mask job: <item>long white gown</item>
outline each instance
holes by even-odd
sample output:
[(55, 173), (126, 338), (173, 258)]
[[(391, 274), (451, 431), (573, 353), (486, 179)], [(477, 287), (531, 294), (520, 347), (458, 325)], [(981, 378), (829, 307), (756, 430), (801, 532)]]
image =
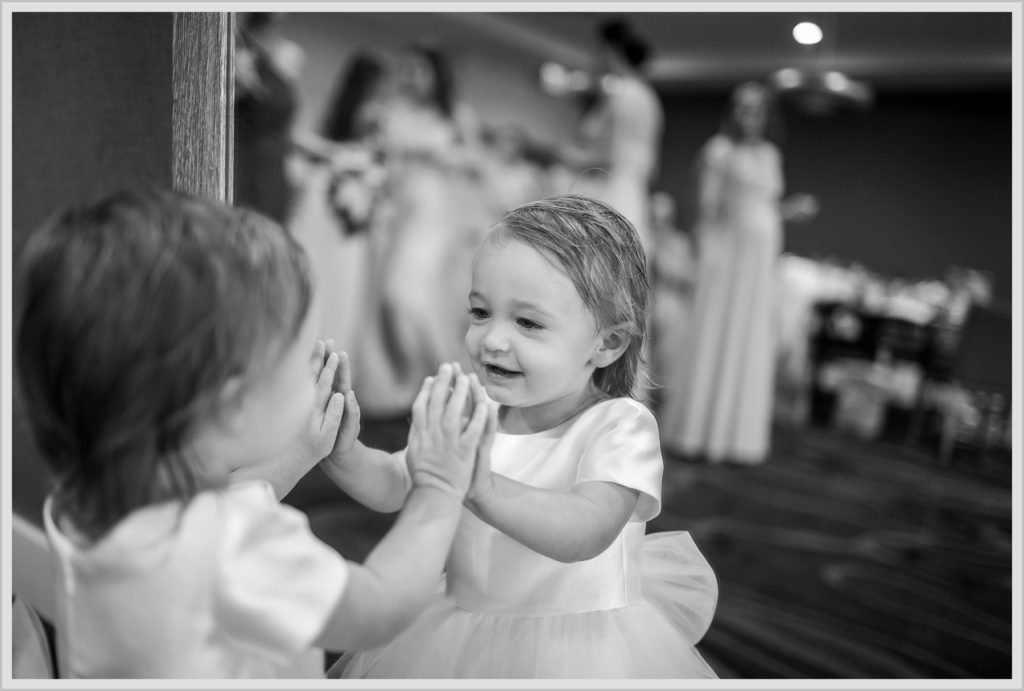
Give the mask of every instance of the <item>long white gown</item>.
[(318, 296), (321, 302), (321, 326), (318, 338), (333, 339), (337, 350), (343, 350), (356, 357), (355, 351), (360, 342), (360, 325), (366, 321), (369, 296), (369, 282), (371, 275), (372, 239), (369, 232), (351, 234), (346, 232), (329, 199), (332, 173), (328, 165), (312, 165), (306, 173), (289, 222), (290, 231), (306, 252)]
[(435, 372), (442, 362), (458, 360), (469, 370), (464, 341), (473, 254), (487, 224), (479, 200), (468, 197), (462, 171), (449, 155), (458, 142), (454, 125), (435, 112), (398, 100), (388, 106), (380, 124), (388, 158), (389, 182), (385, 213), (381, 214), (376, 251), (372, 257), (370, 283), (353, 374), (363, 412), (378, 416), (406, 415), (425, 377)]
[(667, 375), (664, 402), (659, 415), (664, 448), (713, 462), (725, 460), (754, 464), (765, 460), (769, 446), (775, 360), (774, 298), (776, 283), (776, 265), (781, 249), (782, 223), (778, 204), (784, 188), (779, 150), (769, 142), (750, 145), (737, 143), (723, 135), (715, 135), (701, 151), (702, 181), (708, 199), (709, 217), (698, 220), (699, 256), (694, 308), (686, 345), (682, 349), (677, 372)]
[(663, 110), (655, 91), (643, 80), (630, 76), (615, 76), (609, 80), (601, 102), (580, 122), (579, 135), (583, 144), (601, 151), (609, 162), (608, 171), (586, 171), (576, 191), (587, 196), (592, 196), (610, 205), (626, 217), (636, 228), (647, 249), (651, 248), (649, 186), (657, 171), (663, 122)]

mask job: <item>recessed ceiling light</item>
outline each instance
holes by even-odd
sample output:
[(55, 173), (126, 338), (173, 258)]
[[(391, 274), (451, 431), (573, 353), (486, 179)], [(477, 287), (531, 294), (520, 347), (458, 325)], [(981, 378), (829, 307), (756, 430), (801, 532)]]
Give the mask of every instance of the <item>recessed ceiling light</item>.
[(849, 82), (848, 78), (840, 72), (836, 71), (829, 71), (824, 76), (824, 82), (827, 87), (834, 91), (842, 91), (848, 86)]
[(795, 88), (801, 84), (803, 77), (801, 72), (794, 68), (784, 68), (775, 73), (774, 78), (779, 87), (786, 89)]
[(823, 37), (822, 31), (818, 25), (811, 22), (800, 22), (793, 29), (793, 36), (796, 41), (805, 45), (813, 45), (819, 43)]

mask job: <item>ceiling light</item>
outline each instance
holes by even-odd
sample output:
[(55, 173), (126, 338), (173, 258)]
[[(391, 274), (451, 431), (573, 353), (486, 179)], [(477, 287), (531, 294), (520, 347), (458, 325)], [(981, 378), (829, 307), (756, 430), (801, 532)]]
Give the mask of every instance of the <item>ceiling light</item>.
[(571, 69), (557, 62), (547, 62), (541, 65), (539, 79), (542, 90), (547, 94), (561, 97), (586, 92), (594, 87), (593, 79), (584, 70), (576, 69)]
[(794, 68), (783, 68), (774, 74), (774, 79), (779, 88), (790, 89), (798, 87), (803, 80), (803, 76), (801, 72)]
[[(824, 21), (829, 33), (829, 40), (824, 51), (819, 47), (814, 50), (813, 58), (804, 57), (805, 65), (788, 67), (777, 71), (769, 76), (769, 83), (781, 97), (803, 112), (814, 115), (825, 115), (848, 109), (866, 111), (872, 107), (874, 98), (873, 90), (869, 84), (855, 79), (836, 69), (835, 57), (838, 32), (837, 27), (838, 17), (825, 14)], [(823, 38), (823, 31), (816, 23), (802, 22), (793, 27), (793, 36), (799, 42), (806, 45), (818, 44)]]
[(812, 115), (826, 115), (844, 109), (867, 111), (873, 104), (874, 96), (873, 91), (868, 84), (851, 78), (837, 71), (820, 72), (815, 70), (801, 70), (794, 68), (785, 68), (770, 75), (768, 82), (784, 100), (792, 102), (799, 109)]
[(830, 90), (838, 92), (843, 90), (848, 86), (849, 82), (848, 78), (840, 72), (836, 71), (829, 71), (824, 76), (824, 83)]
[(822, 29), (816, 24), (811, 22), (800, 22), (793, 29), (793, 36), (796, 41), (804, 45), (813, 45), (819, 43), (823, 37)]

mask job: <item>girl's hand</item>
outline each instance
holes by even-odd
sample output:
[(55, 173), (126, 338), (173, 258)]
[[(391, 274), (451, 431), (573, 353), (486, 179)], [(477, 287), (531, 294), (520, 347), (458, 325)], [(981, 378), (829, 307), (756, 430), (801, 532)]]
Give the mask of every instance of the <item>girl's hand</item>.
[[(345, 408), (345, 400), (342, 395), (333, 392), (332, 387), (339, 361), (338, 353), (327, 352), (327, 345), (322, 341), (318, 341), (313, 358), (314, 368), (316, 372), (316, 394), (312, 417), (307, 428), (299, 438), (296, 451), (303, 458), (317, 461), (327, 456), (335, 442), (342, 420)], [(320, 360), (320, 367), (315, 366), (316, 360)]]
[(441, 365), (436, 377), (427, 377), (412, 407), (413, 414), (407, 453), (407, 461), (414, 486), (432, 486), (457, 496), (462, 501), (469, 487), (487, 417), (487, 406), (481, 403), (477, 405), (469, 422), (463, 425), (463, 412), (469, 391), (469, 378), (462, 374), (456, 375), (453, 365), (446, 363)]
[(340, 396), (343, 401), (343, 415), (331, 447), (325, 455), (328, 462), (343, 463), (344, 456), (354, 449), (360, 431), (361, 415), (357, 399), (351, 385), (351, 370), (350, 361), (347, 353), (343, 351), (339, 353), (334, 352), (334, 341), (329, 339), (326, 344), (326, 351), (328, 359), (333, 355), (337, 356), (337, 365), (333, 375), (331, 386), (336, 396)]
[(482, 499), (490, 492), (493, 487), (490, 464), (491, 449), (498, 426), (498, 412), (499, 406), (488, 397), (475, 372), (470, 377), (471, 402), (477, 405), (483, 404), (487, 406), (487, 418), (482, 436), (477, 450), (476, 461), (470, 487), (466, 495), (466, 502), (471, 504)]

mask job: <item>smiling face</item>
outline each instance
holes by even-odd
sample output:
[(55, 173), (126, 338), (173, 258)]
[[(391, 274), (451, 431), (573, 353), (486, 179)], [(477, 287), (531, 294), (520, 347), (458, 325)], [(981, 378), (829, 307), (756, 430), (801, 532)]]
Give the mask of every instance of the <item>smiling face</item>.
[(474, 263), (470, 301), (471, 322), (465, 340), (473, 366), (489, 396), (503, 406), (515, 409), (528, 428), (537, 431), (549, 428), (569, 417), (596, 394), (591, 379), (595, 368), (594, 359), (601, 349), (603, 337), (593, 316), (586, 308), (570, 278), (538, 251), (520, 241), (491, 236), (481, 248)]
[(437, 77), (431, 64), (426, 57), (415, 51), (410, 50), (403, 53), (399, 58), (395, 74), (397, 88), (407, 95), (417, 99), (429, 99), (436, 88)]

